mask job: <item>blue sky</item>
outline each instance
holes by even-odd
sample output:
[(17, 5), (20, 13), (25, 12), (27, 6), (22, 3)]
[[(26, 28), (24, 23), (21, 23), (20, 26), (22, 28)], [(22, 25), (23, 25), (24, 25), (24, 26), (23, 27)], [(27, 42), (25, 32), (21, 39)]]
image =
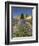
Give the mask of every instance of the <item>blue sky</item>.
[(21, 15), (22, 12), (24, 15), (29, 14), (27, 15), (32, 15), (32, 8), (27, 8), (17, 7), (13, 7), (12, 6), (11, 11), (12, 16), (17, 16)]

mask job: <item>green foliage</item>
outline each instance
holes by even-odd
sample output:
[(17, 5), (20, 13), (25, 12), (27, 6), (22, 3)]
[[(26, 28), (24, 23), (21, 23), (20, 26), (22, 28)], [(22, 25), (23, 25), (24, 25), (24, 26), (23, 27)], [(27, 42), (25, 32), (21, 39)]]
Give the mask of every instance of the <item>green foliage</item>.
[(24, 14), (22, 13), (20, 18), (23, 19), (24, 19)]
[[(13, 37), (21, 37), (32, 36), (32, 32), (28, 32), (30, 31), (28, 30), (32, 28), (32, 17), (30, 20), (26, 20), (30, 23), (30, 25), (28, 24), (27, 24), (24, 26), (16, 24), (16, 26), (18, 30), (19, 31), (13, 32)], [(21, 14), (21, 17), (19, 18), (24, 19), (24, 14)], [(27, 17), (30, 15), (26, 14), (26, 18)], [(29, 26), (31, 25), (31, 27)]]
[(31, 32), (28, 32), (28, 28), (20, 25), (17, 26), (18, 30), (18, 31), (15, 32), (15, 36), (17, 37), (21, 37), (30, 36), (32, 35)]

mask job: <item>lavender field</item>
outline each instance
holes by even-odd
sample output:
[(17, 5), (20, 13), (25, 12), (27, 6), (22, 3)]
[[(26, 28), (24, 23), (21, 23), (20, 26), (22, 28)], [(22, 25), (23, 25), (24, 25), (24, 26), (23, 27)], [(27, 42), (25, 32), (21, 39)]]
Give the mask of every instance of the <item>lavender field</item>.
[[(14, 18), (13, 19), (12, 26), (13, 24), (13, 30), (12, 37), (21, 37), (32, 36), (32, 16), (28, 16), (24, 18), (25, 17), (20, 17), (18, 15), (18, 17)], [(19, 18), (19, 19), (17, 18), (19, 17)]]
[(19, 7), (12, 7), (11, 11), (12, 9), (11, 14), (12, 12), (11, 16), (12, 14), (12, 33), (11, 34), (12, 38), (15, 37), (28, 37), (32, 36), (32, 8)]

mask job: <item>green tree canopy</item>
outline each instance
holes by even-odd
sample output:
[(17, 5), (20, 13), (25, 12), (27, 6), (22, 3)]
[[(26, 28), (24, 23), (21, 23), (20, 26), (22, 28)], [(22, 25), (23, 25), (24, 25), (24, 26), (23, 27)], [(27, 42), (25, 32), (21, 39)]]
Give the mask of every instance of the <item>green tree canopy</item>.
[(23, 19), (24, 19), (24, 14), (22, 13), (20, 18)]

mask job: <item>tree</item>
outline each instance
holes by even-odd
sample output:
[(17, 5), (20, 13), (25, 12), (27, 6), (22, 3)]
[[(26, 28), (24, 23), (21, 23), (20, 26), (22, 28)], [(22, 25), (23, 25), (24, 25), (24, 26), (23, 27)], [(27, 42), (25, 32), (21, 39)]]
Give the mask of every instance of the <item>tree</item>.
[(24, 19), (24, 14), (22, 12), (21, 17), (21, 19)]

